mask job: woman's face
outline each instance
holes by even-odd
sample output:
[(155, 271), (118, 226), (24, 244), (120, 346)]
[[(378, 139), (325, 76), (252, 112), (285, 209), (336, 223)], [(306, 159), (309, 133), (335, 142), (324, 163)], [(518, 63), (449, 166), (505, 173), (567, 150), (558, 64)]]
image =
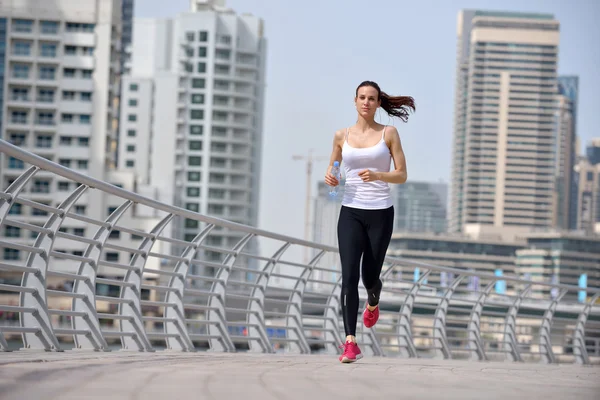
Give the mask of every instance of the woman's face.
[(366, 118), (370, 118), (374, 117), (376, 111), (379, 107), (381, 102), (378, 97), (378, 91), (374, 87), (368, 86), (363, 86), (358, 89), (357, 94), (355, 98), (355, 104), (357, 112), (362, 116)]

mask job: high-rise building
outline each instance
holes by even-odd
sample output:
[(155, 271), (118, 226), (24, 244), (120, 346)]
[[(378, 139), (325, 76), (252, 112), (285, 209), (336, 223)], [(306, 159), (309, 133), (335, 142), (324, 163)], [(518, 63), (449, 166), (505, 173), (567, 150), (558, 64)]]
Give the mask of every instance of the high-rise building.
[[(111, 171), (114, 161), (113, 145), (116, 131), (114, 102), (118, 95), (121, 6), (120, 1), (106, 0), (75, 1), (67, 0), (40, 1), (14, 0), (10, 2), (0, 2), (0, 89), (1, 137), (15, 145), (81, 173), (133, 190), (133, 174)], [(52, 174), (37, 174), (20, 196), (41, 205), (56, 207), (76, 188), (76, 184)], [(12, 206), (0, 236), (8, 236), (12, 240), (31, 244), (38, 234), (9, 222), (43, 225), (51, 214), (45, 210), (17, 203)], [(84, 193), (72, 209), (73, 213), (103, 221), (119, 203), (110, 196), (97, 196)], [(27, 168), (22, 161), (0, 154), (0, 180), (3, 191)], [(61, 233), (77, 236), (93, 236), (95, 227), (68, 217), (61, 227)], [(54, 248), (77, 255), (85, 251), (86, 243), (58, 238)], [(24, 251), (4, 248), (0, 258), (25, 261), (26, 256)], [(111, 261), (127, 261), (124, 254), (110, 254)], [(131, 227), (147, 229), (146, 220), (141, 221), (138, 227), (133, 219)], [(129, 240), (121, 234), (118, 241)], [(61, 267), (67, 264), (62, 262), (55, 265)]]
[(574, 179), (574, 167), (576, 160), (576, 124), (578, 93), (578, 76), (559, 76), (558, 81), (558, 91), (556, 117), (556, 154), (554, 192), (554, 221), (552, 225), (556, 228), (566, 230), (573, 227), (574, 213), (576, 209), (573, 204), (575, 201), (576, 191)]
[(576, 165), (574, 169), (575, 173), (575, 180), (576, 194), (575, 201), (576, 207), (575, 222), (576, 220), (575, 228), (582, 231), (590, 233), (595, 232), (600, 234), (600, 138), (595, 138), (587, 148), (587, 158), (582, 157)]
[(394, 218), (394, 233), (405, 232), (425, 233), (429, 232), (438, 233), (446, 232), (447, 220), (446, 210), (448, 185), (444, 183), (417, 182), (409, 181), (404, 184), (392, 186), (392, 193), (394, 200), (395, 217)]
[(452, 177), (449, 228), (450, 232), (462, 232), (468, 223), (499, 228), (505, 227), (544, 228), (553, 226), (555, 150), (555, 118), (557, 83), (557, 62), (559, 38), (559, 22), (550, 14), (519, 13), (473, 10), (462, 10), (458, 17), (458, 47)]
[[(159, 199), (200, 213), (250, 225), (257, 225), (261, 160), (266, 53), (266, 41), (262, 19), (248, 14), (240, 15), (225, 7), (223, 1), (191, 1), (191, 10), (168, 19), (136, 19), (134, 23), (131, 74), (123, 78), (121, 112), (119, 168), (135, 172), (139, 180), (158, 189)], [(240, 232), (224, 232), (210, 236), (210, 246), (231, 246), (240, 240)], [(176, 227), (173, 235), (190, 240), (198, 233), (198, 222), (189, 220)]]

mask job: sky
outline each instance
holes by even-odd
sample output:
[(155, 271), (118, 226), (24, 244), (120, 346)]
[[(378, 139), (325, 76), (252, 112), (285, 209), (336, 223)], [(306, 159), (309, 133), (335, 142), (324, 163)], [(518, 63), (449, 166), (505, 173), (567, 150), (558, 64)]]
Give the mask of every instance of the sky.
[[(457, 15), (460, 9), (478, 9), (551, 13), (560, 22), (559, 75), (579, 75), (578, 133), (582, 147), (594, 137), (600, 136), (600, 0), (559, 1), (555, 0), (423, 0), (410, 2), (394, 0), (363, 1), (351, 0), (227, 0), (227, 6), (239, 13), (251, 13), (264, 19), (268, 45), (259, 228), (296, 237), (303, 237), (306, 170), (305, 162), (292, 160), (293, 154), (305, 155), (312, 148), (315, 155), (329, 157), (335, 130), (353, 125), (357, 118), (353, 100), (356, 85), (365, 80), (377, 81), (384, 91), (394, 95), (409, 95), (415, 98), (417, 109), (406, 124), (380, 112), (379, 122), (394, 125), (398, 128), (406, 157), (409, 180), (448, 183), (450, 178), (453, 124)], [(135, 17), (169, 18), (189, 9), (189, 0), (136, 0)], [(316, 182), (323, 179), (328, 162), (315, 162), (313, 177), (313, 195), (316, 190)]]

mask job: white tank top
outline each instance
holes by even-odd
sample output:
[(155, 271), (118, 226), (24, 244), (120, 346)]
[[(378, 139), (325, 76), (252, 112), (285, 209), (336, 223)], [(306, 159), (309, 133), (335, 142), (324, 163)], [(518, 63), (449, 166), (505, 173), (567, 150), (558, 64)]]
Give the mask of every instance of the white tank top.
[(389, 172), (391, 163), (391, 153), (385, 141), (385, 127), (384, 127), (381, 139), (376, 145), (366, 148), (354, 148), (348, 144), (348, 140), (349, 128), (347, 129), (346, 136), (342, 149), (342, 156), (346, 178), (342, 203), (343, 206), (362, 209), (386, 209), (393, 205), (389, 183), (382, 181), (364, 182), (357, 174), (364, 169), (369, 169), (375, 172)]

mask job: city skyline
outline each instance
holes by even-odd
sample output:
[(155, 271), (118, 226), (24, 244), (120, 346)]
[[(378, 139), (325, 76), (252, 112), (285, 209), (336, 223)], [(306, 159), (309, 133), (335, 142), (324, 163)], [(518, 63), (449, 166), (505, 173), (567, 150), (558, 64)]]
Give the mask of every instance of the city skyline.
[[(561, 25), (558, 61), (560, 75), (579, 75), (581, 88), (577, 121), (579, 141), (578, 153), (596, 134), (593, 127), (600, 124), (593, 110), (600, 100), (592, 94), (600, 91), (600, 79), (593, 74), (593, 66), (599, 56), (592, 52), (581, 52), (581, 48), (597, 47), (597, 35), (591, 34), (600, 30), (582, 3), (578, 9), (564, 10), (559, 2), (531, 2), (525, 5), (519, 2), (465, 1), (450, 5), (438, 1), (405, 9), (389, 1), (370, 10), (378, 17), (382, 37), (391, 37), (395, 26), (405, 24), (406, 39), (396, 54), (388, 49), (393, 41), (382, 40), (376, 35), (350, 35), (353, 27), (362, 22), (362, 8), (352, 1), (342, 10), (337, 3), (321, 5), (310, 30), (295, 27), (310, 14), (303, 4), (286, 6), (258, 1), (229, 0), (226, 4), (238, 13), (249, 12), (266, 20), (269, 43), (263, 165), (259, 227), (294, 236), (302, 237), (304, 222), (302, 213), (289, 213), (289, 208), (303, 210), (305, 172), (302, 165), (291, 161), (291, 154), (315, 148), (318, 155), (329, 155), (333, 131), (352, 123), (355, 111), (352, 102), (354, 88), (363, 79), (375, 79), (388, 92), (416, 96), (417, 110), (407, 124), (393, 123), (398, 126), (407, 156), (409, 180), (449, 183), (451, 147), (457, 12), (461, 9), (469, 8), (552, 13)], [(165, 3), (150, 1), (136, 5), (135, 17), (167, 17), (187, 9), (190, 1), (182, 0)], [(357, 48), (367, 48), (378, 55), (380, 61), (367, 65), (353, 61), (352, 51)], [(327, 162), (316, 162), (313, 174), (313, 189), (322, 178)], [(437, 15), (428, 15), (428, 26), (420, 27), (418, 22), (435, 2)], [(281, 192), (281, 181), (296, 182), (297, 190)], [(587, 1), (588, 6), (597, 9), (599, 5)], [(423, 46), (433, 50), (422, 52)], [(291, 73), (296, 79), (288, 79)], [(386, 116), (382, 122), (389, 123)]]

